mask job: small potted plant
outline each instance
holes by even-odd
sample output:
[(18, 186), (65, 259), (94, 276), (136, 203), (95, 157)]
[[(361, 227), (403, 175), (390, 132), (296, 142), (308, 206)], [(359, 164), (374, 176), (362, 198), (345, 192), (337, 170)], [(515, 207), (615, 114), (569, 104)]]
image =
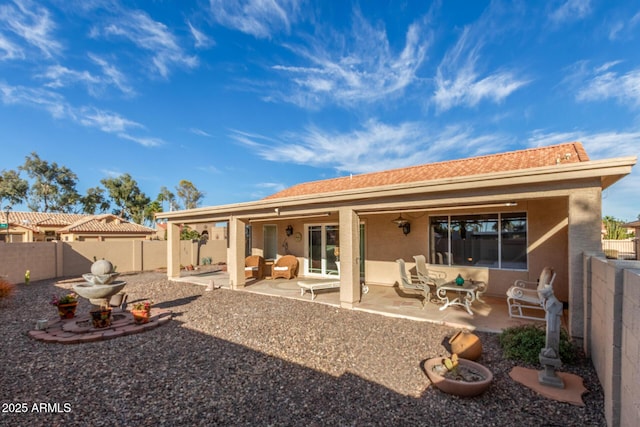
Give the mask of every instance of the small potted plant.
[(76, 293), (72, 292), (60, 297), (56, 296), (58, 295), (53, 295), (52, 299), (50, 303), (58, 308), (58, 313), (61, 319), (70, 319), (74, 318), (78, 303), (78, 297)]
[(112, 310), (108, 303), (101, 305), (98, 309), (90, 311), (92, 322), (94, 328), (105, 328), (110, 326), (112, 318), (111, 316)]
[(152, 303), (152, 301), (146, 301), (134, 303), (131, 312), (133, 316), (135, 324), (144, 324), (149, 322)]

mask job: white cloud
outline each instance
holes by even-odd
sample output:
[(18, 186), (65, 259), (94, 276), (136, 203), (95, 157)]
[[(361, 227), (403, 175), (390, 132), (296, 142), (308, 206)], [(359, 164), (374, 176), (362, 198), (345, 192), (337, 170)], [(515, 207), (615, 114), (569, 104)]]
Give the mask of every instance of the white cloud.
[(44, 85), (51, 88), (58, 88), (63, 87), (80, 82), (85, 84), (90, 88), (100, 83), (100, 79), (92, 75), (87, 71), (80, 71), (72, 70), (60, 65), (54, 65), (48, 67), (44, 73), (36, 76), (37, 77), (49, 80), (50, 81)]
[(205, 34), (194, 27), (191, 23), (187, 21), (188, 26), (195, 41), (195, 46), (198, 48), (207, 48), (212, 46), (216, 43)]
[(281, 183), (267, 182), (262, 183), (255, 184), (258, 190), (249, 195), (254, 199), (260, 199), (266, 197), (267, 195), (274, 194), (278, 192), (282, 191), (288, 187), (288, 185)]
[(629, 104), (635, 107), (640, 106), (640, 68), (633, 69), (623, 74), (618, 73), (612, 69), (622, 61), (613, 61), (605, 64), (595, 69), (584, 84), (582, 88), (578, 90), (576, 97), (577, 101), (600, 101), (610, 99), (614, 99), (624, 104)]
[(483, 18), (479, 23), (464, 29), (455, 46), (446, 53), (437, 70), (435, 80), (435, 91), (433, 100), (438, 110), (445, 111), (459, 105), (473, 107), (485, 99), (498, 103), (501, 102), (515, 91), (529, 83), (529, 80), (517, 77), (514, 71), (498, 71), (482, 77), (477, 69), (480, 56), (480, 51), (484, 42), (479, 30), (482, 26)]
[(139, 144), (146, 147), (152, 147), (159, 146), (164, 144), (163, 140), (159, 138), (149, 137), (141, 137), (132, 135), (125, 133), (118, 133), (117, 136), (123, 139), (129, 140)]
[(211, 17), (221, 25), (252, 35), (258, 38), (269, 38), (273, 34), (279, 32), (289, 33), (292, 22), (296, 22), (299, 11), (299, 0), (210, 0)]
[(156, 71), (164, 78), (169, 77), (171, 66), (183, 66), (189, 68), (194, 68), (198, 66), (198, 61), (197, 57), (185, 54), (174, 36), (164, 24), (153, 20), (146, 13), (139, 11), (134, 11), (120, 16), (110, 24), (100, 28), (94, 28), (90, 35), (96, 37), (100, 35), (122, 37), (129, 40), (140, 48), (150, 52), (152, 56), (151, 60)]
[(55, 28), (54, 22), (50, 18), (49, 10), (29, 0), (14, 0), (13, 4), (8, 4), (0, 5), (0, 26), (5, 28), (22, 39), (28, 44), (37, 48), (45, 57), (50, 58), (58, 54), (62, 51), (62, 45), (54, 36), (53, 32)]
[(142, 125), (133, 121), (124, 118), (118, 114), (93, 108), (83, 108), (79, 110), (79, 122), (88, 127), (95, 127), (107, 133), (121, 133), (130, 128), (139, 128), (143, 127)]
[(273, 66), (272, 69), (286, 75), (293, 86), (271, 96), (303, 107), (317, 108), (327, 101), (332, 100), (343, 106), (348, 106), (379, 101), (397, 95), (417, 80), (417, 72), (426, 59), (429, 32), (421, 21), (411, 25), (406, 32), (404, 48), (399, 52), (392, 52), (385, 29), (380, 25), (375, 27), (365, 20), (359, 11), (355, 9), (351, 34), (344, 36), (333, 35), (332, 42), (325, 37), (317, 37), (306, 46), (286, 45), (292, 52), (297, 55), (300, 61), (309, 64), (300, 66), (280, 64)]
[(161, 145), (165, 142), (158, 138), (130, 135), (130, 130), (138, 128), (145, 128), (141, 124), (125, 118), (116, 113), (110, 112), (92, 107), (84, 107), (76, 108), (72, 106), (58, 93), (45, 89), (20, 86), (10, 86), (0, 81), (0, 101), (6, 104), (17, 104), (47, 111), (53, 118), (68, 120), (89, 128), (94, 128), (109, 134), (114, 134), (123, 139), (129, 140), (148, 147)]
[(119, 71), (117, 67), (100, 56), (90, 53), (88, 56), (93, 62), (100, 66), (104, 77), (102, 79), (104, 83), (115, 86), (123, 93), (127, 95), (135, 95), (135, 90), (128, 85), (126, 76)]
[(107, 86), (114, 86), (127, 95), (135, 94), (133, 89), (127, 85), (125, 77), (118, 71), (116, 67), (96, 55), (89, 54), (90, 59), (100, 67), (101, 74), (93, 74), (89, 71), (85, 70), (74, 70), (58, 64), (47, 67), (44, 73), (37, 74), (36, 77), (47, 81), (44, 86), (51, 88), (59, 88), (72, 86), (79, 83), (86, 86), (88, 91), (92, 96), (97, 97), (103, 94)]
[(561, 24), (570, 21), (574, 21), (582, 19), (591, 13), (591, 4), (590, 0), (566, 0), (557, 8), (550, 13), (549, 18), (554, 24)]
[(57, 93), (46, 89), (38, 88), (30, 88), (22, 86), (11, 86), (0, 82), (0, 100), (6, 104), (13, 104), (26, 105), (47, 111), (55, 118), (69, 118), (73, 119), (75, 117), (72, 110), (67, 104), (63, 97)]
[(277, 162), (302, 164), (318, 167), (331, 167), (340, 172), (364, 173), (444, 160), (453, 152), (459, 157), (484, 154), (489, 150), (498, 150), (508, 142), (503, 137), (490, 135), (474, 136), (472, 129), (461, 126), (450, 126), (434, 131), (434, 127), (422, 123), (408, 122), (392, 125), (370, 120), (357, 130), (343, 133), (322, 130), (316, 127), (310, 127), (301, 132), (290, 132), (277, 139), (236, 131), (229, 135), (235, 140), (251, 147), (253, 151), (266, 160)]
[(190, 132), (196, 135), (201, 136), (207, 137), (211, 137), (211, 135), (203, 130), (196, 128), (190, 128), (189, 131)]
[(0, 60), (23, 59), (26, 57), (22, 49), (17, 45), (13, 43), (1, 34), (0, 35)]

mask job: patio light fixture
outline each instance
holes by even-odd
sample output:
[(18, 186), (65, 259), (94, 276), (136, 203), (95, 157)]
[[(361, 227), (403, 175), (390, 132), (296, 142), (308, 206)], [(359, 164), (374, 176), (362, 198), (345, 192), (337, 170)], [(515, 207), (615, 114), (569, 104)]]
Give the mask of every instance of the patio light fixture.
[(286, 234), (288, 237), (292, 235), (293, 233), (293, 229), (292, 225), (288, 225), (285, 230)]
[(391, 221), (394, 223), (400, 228), (402, 228), (402, 231), (405, 236), (409, 234), (410, 232), (410, 222), (402, 217), (400, 213), (399, 217)]

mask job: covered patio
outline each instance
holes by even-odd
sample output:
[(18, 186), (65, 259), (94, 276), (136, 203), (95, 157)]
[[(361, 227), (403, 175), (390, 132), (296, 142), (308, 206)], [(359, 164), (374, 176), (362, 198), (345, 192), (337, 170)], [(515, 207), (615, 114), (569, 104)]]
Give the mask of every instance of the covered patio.
[[(567, 327), (572, 338), (581, 339), (584, 333), (583, 253), (601, 252), (601, 192), (628, 174), (637, 160), (632, 157), (591, 161), (579, 142), (558, 145), (298, 184), (260, 200), (157, 214), (157, 218), (167, 220), (167, 277), (172, 280), (180, 275), (180, 228), (182, 224), (226, 223), (228, 228), (227, 263), (230, 289), (310, 299), (309, 294), (301, 295), (295, 280), (290, 283), (274, 281), (252, 283), (245, 278), (245, 257), (262, 256), (267, 271), (283, 256), (295, 256), (298, 261), (298, 279), (333, 279), (339, 262), (340, 291), (324, 291), (314, 300), (348, 309), (366, 310), (478, 329), (499, 330), (514, 323), (508, 316), (505, 299), (507, 291), (516, 279), (534, 283), (545, 267), (552, 267), (557, 275), (553, 288), (555, 295), (566, 307)], [(473, 317), (457, 306), (441, 311), (435, 305), (422, 309), (421, 300), (399, 296), (393, 286), (399, 273), (396, 260), (401, 259), (410, 265), (416, 255), (423, 255), (432, 269), (444, 272), (449, 282), (461, 274), (464, 278), (487, 283), (486, 306), (475, 303)], [(361, 292), (361, 282), (368, 286), (370, 293)]]
[[(475, 301), (472, 305), (473, 316), (469, 315), (462, 307), (453, 306), (440, 311), (441, 304), (434, 300), (423, 307), (421, 294), (404, 292), (398, 287), (375, 285), (369, 285), (367, 293), (362, 293), (361, 300), (355, 303), (352, 309), (386, 316), (427, 322), (475, 331), (499, 333), (506, 328), (534, 322), (534, 321), (509, 317), (505, 298), (486, 296), (482, 298), (485, 302)], [(324, 304), (337, 307), (341, 306), (339, 289), (318, 290), (312, 301), (310, 292), (305, 292), (302, 296), (298, 283), (299, 279), (305, 282), (322, 281), (316, 278), (301, 277), (294, 279), (269, 279), (248, 281), (244, 287), (237, 290), (259, 294), (305, 301), (311, 303)], [(215, 287), (230, 289), (228, 273), (219, 271), (205, 274), (187, 275), (170, 280), (206, 286), (210, 286), (212, 280)]]

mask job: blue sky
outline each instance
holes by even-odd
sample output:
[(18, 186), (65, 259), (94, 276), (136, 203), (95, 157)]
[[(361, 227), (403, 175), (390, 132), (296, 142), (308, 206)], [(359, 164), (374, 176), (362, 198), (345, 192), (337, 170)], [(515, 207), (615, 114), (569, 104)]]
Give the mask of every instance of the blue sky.
[[(78, 175), (81, 194), (104, 178), (129, 173), (152, 200), (163, 186), (172, 190), (185, 178), (206, 194), (202, 206), (255, 200), (300, 182), (580, 140), (593, 160), (638, 155), (640, 146), (640, 3), (633, 1), (396, 1), (212, 0), (208, 1), (2, 0), (0, 8), (0, 169), (16, 169), (33, 150), (44, 160), (66, 166)], [(640, 215), (640, 165), (633, 173), (603, 193), (603, 214), (630, 221)]]

